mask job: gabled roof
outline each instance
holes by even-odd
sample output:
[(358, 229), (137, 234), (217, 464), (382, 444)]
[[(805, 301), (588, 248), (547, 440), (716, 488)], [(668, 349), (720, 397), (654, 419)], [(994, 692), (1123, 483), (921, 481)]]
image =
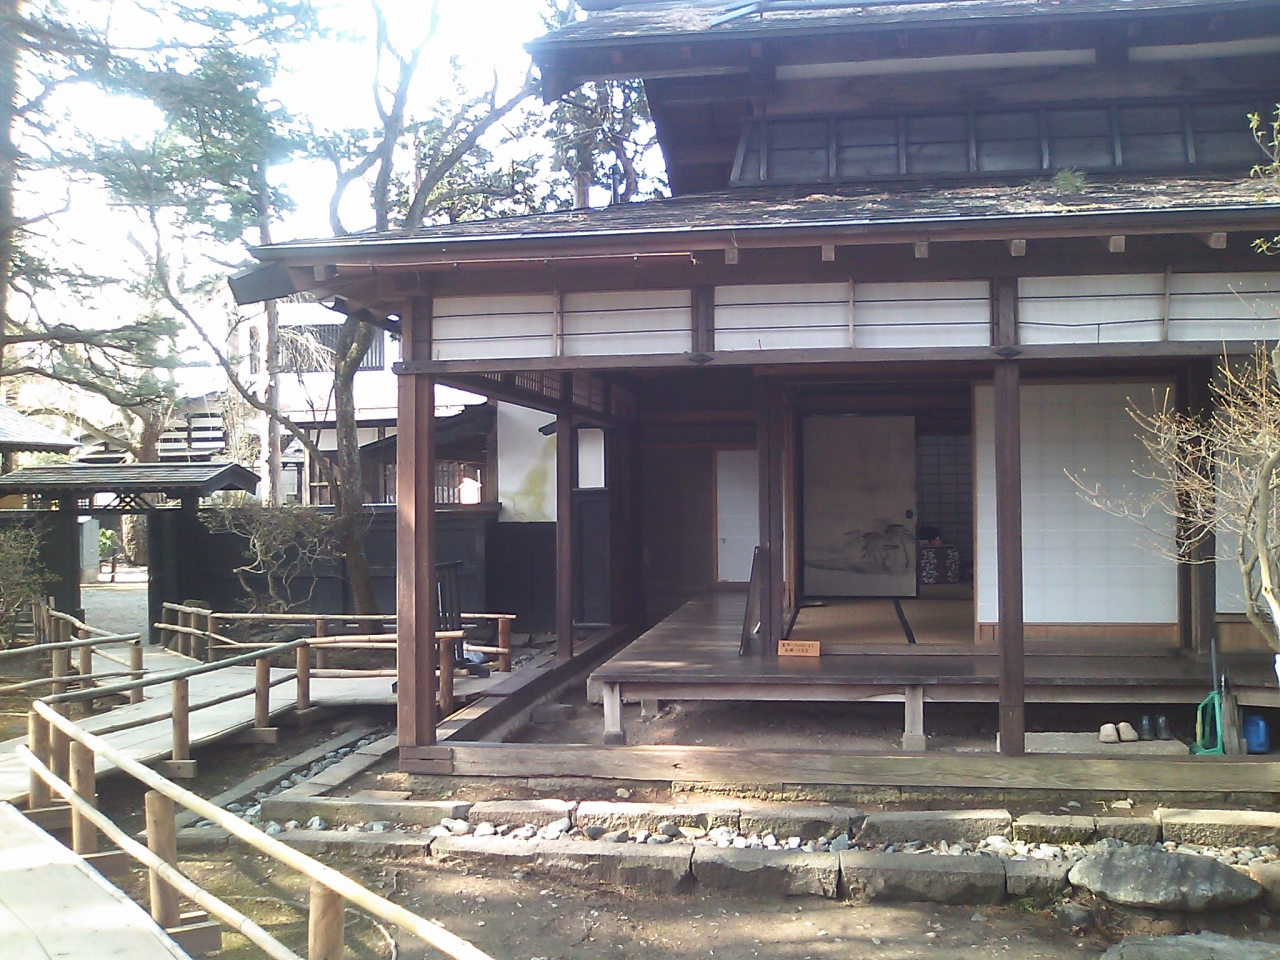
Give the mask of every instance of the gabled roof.
[(204, 463), (190, 464), (136, 463), (113, 465), (94, 465), (72, 464), (23, 468), (0, 477), (0, 495), (11, 493), (40, 494), (55, 498), (68, 497), (84, 498), (100, 493), (135, 494), (162, 494), (172, 499), (188, 496), (206, 496), (222, 490), (238, 490), (254, 493), (259, 479), (254, 473), (235, 463)]
[(593, 12), (585, 20), (566, 26), (526, 45), (531, 52), (549, 51), (557, 47), (604, 42), (618, 44), (673, 38), (736, 38), (775, 37), (849, 29), (902, 29), (1021, 20), (1040, 22), (1087, 19), (1110, 15), (1136, 15), (1220, 10), (1228, 16), (1234, 11), (1270, 6), (1265, 0), (938, 0), (915, 2), (832, 0), (599, 0), (582, 4)]
[(456, 261), (479, 255), (479, 247), (547, 251), (573, 245), (601, 254), (620, 248), (639, 253), (655, 246), (683, 245), (687, 249), (711, 249), (731, 245), (746, 236), (796, 234), (831, 236), (831, 242), (897, 242), (907, 235), (964, 238), (966, 234), (985, 235), (994, 229), (1007, 231), (1009, 237), (1035, 237), (1038, 230), (1056, 234), (1073, 225), (1083, 231), (1130, 226), (1152, 232), (1191, 224), (1265, 231), (1280, 229), (1280, 188), (1271, 179), (1222, 179), (1170, 177), (1119, 181), (1087, 180), (1083, 190), (1061, 193), (1046, 179), (1016, 183), (887, 185), (770, 187), (742, 187), (712, 193), (536, 215), (433, 225), (410, 231), (356, 234), (328, 239), (282, 243), (254, 250), (262, 261), (345, 263), (393, 262), (401, 255), (416, 263)]
[(27, 451), (36, 452), (67, 452), (79, 446), (80, 442), (48, 428), (36, 421), (20, 414), (6, 406), (0, 404), (0, 451), (9, 452)]

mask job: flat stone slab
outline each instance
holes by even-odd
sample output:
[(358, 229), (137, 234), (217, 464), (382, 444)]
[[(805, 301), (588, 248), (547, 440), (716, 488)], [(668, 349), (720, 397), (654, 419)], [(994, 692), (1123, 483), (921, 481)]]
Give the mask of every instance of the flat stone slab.
[(1024, 860), (1010, 859), (1004, 861), (1006, 892), (1011, 897), (1019, 898), (1050, 899), (1069, 887), (1067, 876), (1072, 865), (1069, 861), (1029, 858)]
[(277, 834), (275, 838), (309, 855), (326, 855), (363, 858), (371, 857), (388, 858), (400, 858), (414, 856), (428, 856), (432, 841), (424, 836), (396, 831), (388, 831), (383, 833), (332, 831), (298, 829)]
[(893, 854), (859, 851), (845, 851), (840, 853), (841, 889), (844, 896), (851, 899), (969, 904), (999, 903), (1006, 897), (1005, 865), (997, 858), (982, 856), (944, 856)]
[(1126, 743), (1106, 744), (1100, 741), (1096, 732), (1030, 732), (1025, 735), (1026, 752), (1037, 754), (1107, 755), (1124, 756), (1185, 756), (1189, 754), (1189, 745), (1176, 740), (1166, 741), (1138, 741)]
[(1280, 943), (1243, 940), (1212, 933), (1201, 933), (1175, 936), (1153, 937), (1130, 937), (1113, 946), (1102, 955), (1101, 960), (1273, 960), (1280, 955)]
[(829, 838), (858, 829), (865, 818), (862, 812), (853, 807), (824, 805), (803, 805), (754, 801), (740, 801), (738, 830), (744, 835), (772, 833), (780, 839), (796, 836), (806, 840)]
[(1069, 872), (1068, 879), (1073, 886), (1084, 888), (1103, 898), (1122, 905), (1160, 910), (1197, 912), (1234, 907), (1258, 899), (1262, 887), (1243, 872), (1224, 865), (1212, 858), (1191, 854), (1174, 853), (1150, 847), (1124, 847), (1093, 854), (1078, 862)]
[(868, 815), (858, 833), (857, 840), (859, 844), (905, 843), (914, 840), (929, 842), (944, 840), (951, 842), (967, 841), (977, 843), (993, 835), (1007, 836), (1012, 824), (1012, 817), (1007, 810), (992, 809), (968, 811), (917, 811), (874, 813)]
[(1160, 823), (1153, 817), (1094, 817), (1096, 834), (1100, 838), (1111, 838), (1135, 845), (1153, 845), (1161, 839)]
[(510, 824), (517, 827), (530, 824), (539, 827), (544, 827), (556, 821), (567, 818), (572, 820), (576, 806), (576, 802), (554, 799), (536, 800), (484, 801), (475, 803), (470, 806), (466, 819), (473, 824), (488, 822), (497, 825)]
[(303, 823), (317, 815), (332, 824), (345, 824), (380, 821), (428, 827), (438, 825), (443, 818), (467, 819), (471, 803), (447, 801), (418, 801), (296, 796), (291, 789), (274, 797), (268, 797), (261, 801), (262, 819), (283, 823), (293, 819)]
[(760, 897), (816, 896), (835, 899), (839, 892), (840, 864), (838, 853), (777, 852), (764, 850), (723, 848), (706, 845), (698, 845), (693, 848), (692, 872), (700, 887)]
[(578, 805), (574, 815), (574, 822), (578, 827), (598, 826), (610, 831), (624, 828), (634, 832), (641, 829), (655, 831), (660, 823), (668, 821), (678, 826), (689, 826), (708, 830), (718, 826), (730, 827), (736, 830), (739, 824), (739, 803), (694, 802), (685, 804), (658, 804), (618, 801), (584, 801)]
[(524, 841), (505, 838), (464, 836), (439, 838), (432, 842), (432, 856), (457, 858), (472, 863), (488, 863), (507, 868), (524, 865), (548, 870), (563, 876), (599, 881), (661, 894), (674, 893), (689, 878), (693, 847), (687, 844), (649, 845), (608, 843), (596, 841)]
[(1095, 834), (1095, 818), (1083, 816), (1067, 816), (1036, 814), (1029, 814), (1018, 818), (1012, 825), (1014, 839), (1028, 842), (1058, 844), (1088, 842)]
[(1164, 840), (1216, 847), (1273, 845), (1280, 845), (1280, 813), (1234, 810), (1200, 810), (1161, 808), (1154, 813), (1160, 823)]

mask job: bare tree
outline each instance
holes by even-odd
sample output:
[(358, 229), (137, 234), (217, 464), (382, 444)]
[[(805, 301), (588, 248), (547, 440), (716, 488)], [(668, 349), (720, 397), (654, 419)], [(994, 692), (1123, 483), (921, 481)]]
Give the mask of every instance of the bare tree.
[(1171, 515), (1176, 521), (1173, 537), (1163, 534), (1167, 553), (1185, 562), (1210, 562), (1200, 557), (1202, 547), (1214, 536), (1238, 544), (1236, 555), (1247, 617), (1277, 655), (1277, 668), (1280, 672), (1280, 378), (1280, 348), (1259, 347), (1252, 359), (1234, 362), (1224, 357), (1211, 383), (1212, 411), (1204, 415), (1177, 409), (1169, 396), (1150, 413), (1131, 405), (1130, 412), (1149, 457), (1149, 467), (1138, 469), (1138, 475), (1151, 482), (1154, 493), (1140, 499), (1118, 498), (1076, 479), (1087, 499), (1111, 514), (1133, 518), (1150, 530), (1152, 512)]

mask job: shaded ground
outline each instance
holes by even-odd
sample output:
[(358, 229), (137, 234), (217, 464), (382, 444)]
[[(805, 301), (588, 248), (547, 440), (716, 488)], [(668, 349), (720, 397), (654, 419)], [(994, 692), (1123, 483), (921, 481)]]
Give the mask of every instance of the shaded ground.
[[(603, 885), (579, 884), (526, 871), (477, 870), (435, 861), (330, 861), (334, 865), (382, 895), (472, 941), (478, 947), (501, 960), (597, 960), (603, 956), (627, 960), (766, 957), (787, 960), (938, 958), (1032, 960), (1095, 957), (1127, 932), (1172, 932), (1184, 929), (1183, 917), (1159, 920), (1135, 915), (1111, 915), (1109, 926), (1076, 937), (1047, 909), (1032, 909), (1020, 902), (997, 907), (947, 906), (930, 904), (862, 905), (814, 899), (767, 901), (692, 893), (665, 897), (623, 892)], [(306, 955), (306, 884), (293, 872), (256, 856), (225, 853), (184, 860), (184, 871), (263, 925), (289, 946)], [(391, 957), (386, 937), (366, 914), (347, 910), (347, 957)], [(1191, 927), (1280, 942), (1269, 929), (1270, 917), (1255, 911), (1193, 919)], [(221, 958), (243, 960), (259, 956), (241, 936), (227, 932)], [(406, 935), (396, 934), (399, 957), (408, 960), (437, 955)], [(140, 875), (133, 882), (139, 889), (146, 881)]]
[(85, 611), (85, 622), (93, 627), (117, 633), (140, 633), (145, 642), (148, 635), (148, 585), (145, 581), (139, 582), (87, 585), (81, 586), (81, 603)]

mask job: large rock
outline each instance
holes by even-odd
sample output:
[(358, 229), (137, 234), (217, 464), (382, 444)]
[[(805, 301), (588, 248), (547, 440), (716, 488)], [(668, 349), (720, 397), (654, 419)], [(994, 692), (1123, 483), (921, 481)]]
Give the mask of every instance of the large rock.
[(858, 851), (845, 851), (840, 854), (841, 888), (847, 898), (865, 900), (925, 901), (962, 904), (999, 903), (1005, 898), (1005, 867), (999, 859), (985, 856), (943, 856), (892, 854)]
[(1028, 897), (1038, 900), (1049, 900), (1068, 888), (1067, 875), (1072, 864), (1064, 860), (1033, 859), (1005, 860), (1006, 890), (1010, 897), (1021, 898)]
[(1082, 816), (1067, 816), (1036, 814), (1026, 814), (1013, 822), (1013, 839), (1037, 843), (1061, 844), (1068, 843), (1084, 843), (1093, 838), (1095, 831), (1095, 822), (1092, 817)]
[(1263, 897), (1268, 911), (1275, 913), (1280, 912), (1280, 862), (1270, 862), (1250, 866), (1249, 873), (1263, 887)]
[(1108, 900), (1122, 905), (1163, 910), (1197, 912), (1231, 907), (1250, 902), (1261, 894), (1261, 886), (1248, 876), (1211, 858), (1190, 854), (1173, 853), (1150, 847), (1126, 847), (1093, 854), (1076, 864), (1068, 875), (1072, 886), (1083, 887)]
[(1213, 933), (1200, 933), (1175, 936), (1153, 937), (1130, 937), (1112, 947), (1102, 956), (1101, 960), (1273, 960), (1280, 955), (1280, 944), (1241, 940)]
[(579, 804), (575, 814), (575, 824), (580, 827), (599, 826), (611, 831), (625, 828), (633, 832), (644, 829), (656, 832), (660, 823), (669, 822), (677, 826), (697, 827), (706, 830), (720, 825), (738, 829), (739, 807), (736, 802), (720, 802), (712, 800), (677, 804), (654, 804), (638, 802), (586, 801)]
[(1182, 843), (1191, 843), (1214, 847), (1280, 845), (1280, 813), (1236, 810), (1197, 810), (1160, 808), (1154, 813), (1161, 824), (1164, 840)]
[(857, 828), (865, 818), (860, 810), (847, 806), (807, 805), (754, 801), (740, 801), (739, 806), (739, 830), (744, 835), (758, 834), (762, 836), (771, 833), (780, 838), (798, 836), (808, 840), (833, 837)]
[(867, 816), (857, 837), (859, 844), (896, 844), (919, 840), (925, 842), (944, 840), (951, 842), (968, 841), (975, 844), (992, 835), (1007, 836), (1012, 823), (1012, 816), (1005, 810), (974, 810), (970, 811), (917, 811), (874, 813)]
[(826, 853), (781, 852), (749, 849), (724, 849), (707, 845), (699, 845), (694, 848), (692, 871), (700, 887), (762, 897), (797, 896), (819, 896), (833, 899), (838, 895), (840, 870), (838, 854)]

